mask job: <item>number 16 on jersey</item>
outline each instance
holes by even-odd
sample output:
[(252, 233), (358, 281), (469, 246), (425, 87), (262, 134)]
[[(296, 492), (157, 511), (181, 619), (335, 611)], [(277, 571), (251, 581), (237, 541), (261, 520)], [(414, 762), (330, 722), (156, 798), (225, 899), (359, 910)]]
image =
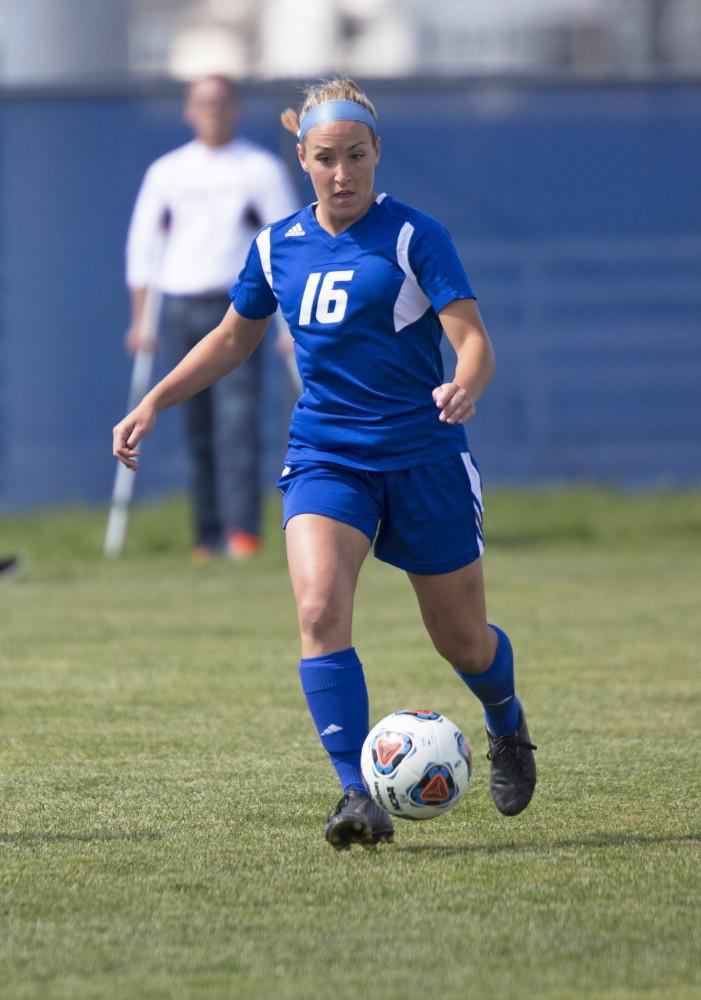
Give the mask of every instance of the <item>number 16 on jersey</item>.
[(345, 315), (348, 302), (348, 294), (346, 290), (336, 286), (351, 281), (354, 274), (353, 270), (328, 271), (322, 278), (322, 272), (313, 272), (309, 274), (302, 298), (298, 322), (300, 326), (309, 326), (312, 320), (312, 315), (316, 299), (315, 317), (316, 321), (323, 324), (340, 323)]

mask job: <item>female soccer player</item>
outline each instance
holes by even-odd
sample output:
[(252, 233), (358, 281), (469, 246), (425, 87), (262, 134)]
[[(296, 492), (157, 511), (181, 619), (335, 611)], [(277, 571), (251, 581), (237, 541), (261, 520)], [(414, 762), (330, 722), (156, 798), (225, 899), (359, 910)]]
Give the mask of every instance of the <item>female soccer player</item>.
[[(318, 201), (288, 218), (262, 229), (252, 244), (244, 267), (230, 294), (232, 304), (220, 324), (114, 428), (114, 453), (129, 469), (138, 467), (138, 443), (152, 428), (158, 412), (191, 396), (241, 364), (260, 343), (269, 319), (279, 305), (292, 333), (304, 390), (293, 412), (286, 463), (280, 479), (288, 563), (301, 634), (300, 680), (316, 728), (340, 780), (343, 796), (326, 823), (325, 838), (338, 850), (394, 839), (391, 819), (367, 794), (360, 771), (361, 747), (369, 730), (368, 697), (361, 663), (352, 644), (352, 609), (359, 571), (373, 543), (376, 557), (408, 572), (431, 642), (483, 704), (491, 764), (490, 790), (498, 810), (516, 816), (530, 803), (536, 780), (534, 749), (515, 689), (512, 648), (505, 632), (487, 623), (482, 570), (482, 500), (480, 478), (469, 451), (464, 427), (494, 372), (493, 352), (467, 278), (448, 233), (433, 219), (374, 190), (374, 172), (381, 153), (375, 108), (351, 80), (338, 79), (310, 87), (299, 114), (288, 108), (281, 117), (285, 127), (296, 133), (299, 162), (310, 177)], [(439, 346), (443, 332), (457, 353), (453, 379), (445, 382)]]

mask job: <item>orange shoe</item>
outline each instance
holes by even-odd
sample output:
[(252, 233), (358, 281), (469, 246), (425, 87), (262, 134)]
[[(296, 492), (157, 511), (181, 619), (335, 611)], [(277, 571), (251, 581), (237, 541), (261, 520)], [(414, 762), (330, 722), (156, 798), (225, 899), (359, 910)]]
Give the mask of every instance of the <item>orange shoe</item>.
[(229, 533), (227, 543), (227, 551), (231, 558), (238, 560), (246, 560), (258, 554), (262, 548), (262, 542), (260, 536), (242, 531), (233, 531)]

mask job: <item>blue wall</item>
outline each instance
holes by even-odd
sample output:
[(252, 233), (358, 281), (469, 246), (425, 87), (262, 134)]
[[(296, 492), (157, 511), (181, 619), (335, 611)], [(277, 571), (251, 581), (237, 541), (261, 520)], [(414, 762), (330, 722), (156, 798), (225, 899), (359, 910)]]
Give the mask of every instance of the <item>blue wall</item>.
[[(490, 482), (551, 482), (574, 478), (638, 486), (701, 483), (701, 84), (561, 86), (500, 82), (463, 84), (397, 83), (368, 86), (379, 108), (384, 145), (377, 186), (443, 220), (460, 247), (497, 350), (498, 374), (469, 430), (480, 465)], [(130, 367), (121, 345), (129, 314), (123, 276), (123, 250), (129, 215), (144, 169), (153, 158), (188, 138), (173, 87), (154, 94), (2, 95), (0, 106), (0, 510), (79, 501), (104, 502), (111, 492), (110, 431), (124, 410)], [(148, 444), (137, 490), (142, 497), (182, 486), (185, 475), (177, 413), (166, 413)], [(293, 159), (293, 141), (277, 124), (277, 114), (296, 93), (291, 87), (246, 90), (242, 132)], [(271, 484), (284, 451), (284, 429), (292, 397), (282, 366), (268, 342), (264, 478)]]

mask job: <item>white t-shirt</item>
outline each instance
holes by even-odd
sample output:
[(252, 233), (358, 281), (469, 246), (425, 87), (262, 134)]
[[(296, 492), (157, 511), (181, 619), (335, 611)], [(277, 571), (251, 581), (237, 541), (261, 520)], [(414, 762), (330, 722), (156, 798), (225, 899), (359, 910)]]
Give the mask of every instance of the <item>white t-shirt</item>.
[[(163, 292), (175, 295), (195, 295), (227, 290), (242, 269), (254, 233), (263, 226), (287, 216), (299, 209), (299, 203), (286, 166), (280, 159), (261, 147), (243, 138), (237, 138), (222, 147), (210, 148), (196, 139), (159, 158), (147, 170), (134, 207), (127, 242), (127, 283), (130, 288), (140, 288), (153, 283)], [(159, 238), (166, 219), (168, 223), (164, 244)]]

